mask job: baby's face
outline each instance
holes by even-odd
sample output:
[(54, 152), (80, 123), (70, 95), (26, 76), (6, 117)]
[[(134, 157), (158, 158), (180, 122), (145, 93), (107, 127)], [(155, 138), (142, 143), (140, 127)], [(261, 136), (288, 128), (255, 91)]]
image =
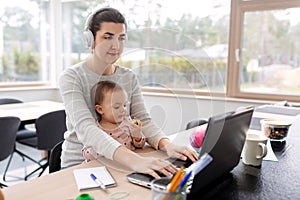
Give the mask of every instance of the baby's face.
[(107, 93), (103, 102), (103, 109), (102, 120), (108, 121), (112, 123), (120, 123), (124, 120), (127, 115), (127, 108), (128, 98), (126, 93), (122, 90), (117, 90), (115, 91), (111, 91)]

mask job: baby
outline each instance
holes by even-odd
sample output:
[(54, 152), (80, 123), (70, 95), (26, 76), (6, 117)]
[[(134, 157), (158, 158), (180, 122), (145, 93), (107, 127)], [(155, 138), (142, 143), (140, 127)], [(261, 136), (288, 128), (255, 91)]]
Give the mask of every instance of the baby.
[[(113, 82), (109, 81), (99, 81), (95, 86), (93, 92), (94, 94), (95, 108), (97, 115), (97, 120), (98, 124), (101, 129), (130, 150), (134, 150), (137, 148), (142, 148), (145, 144), (145, 139), (141, 131), (142, 123), (139, 119), (135, 118), (133, 120), (128, 116), (126, 107), (128, 100), (127, 94), (123, 88), (119, 85)], [(99, 155), (89, 146), (85, 146), (82, 150), (82, 152), (86, 162), (92, 160), (97, 159)]]

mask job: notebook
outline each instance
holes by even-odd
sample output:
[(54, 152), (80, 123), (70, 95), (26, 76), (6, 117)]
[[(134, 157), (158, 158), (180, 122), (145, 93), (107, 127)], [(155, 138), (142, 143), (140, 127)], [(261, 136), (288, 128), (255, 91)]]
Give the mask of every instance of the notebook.
[[(222, 175), (229, 172), (239, 163), (241, 154), (245, 140), (247, 131), (248, 131), (254, 109), (253, 107), (241, 108), (237, 111), (228, 112), (223, 114), (214, 116), (209, 119), (205, 135), (200, 153), (199, 158), (207, 152), (213, 159), (211, 163), (197, 174), (194, 177), (191, 189), (191, 195), (196, 194), (200, 189), (209, 184)], [(127, 179), (131, 182), (142, 186), (149, 187), (151, 182), (154, 178), (149, 175), (135, 172), (127, 175)], [(174, 165), (183, 165), (186, 167), (193, 162), (186, 163), (183, 161), (169, 159)]]
[(96, 188), (100, 186), (91, 178), (90, 174), (94, 174), (106, 187), (109, 187), (116, 186), (116, 183), (114, 179), (108, 170), (105, 166), (100, 167), (87, 168), (79, 169), (75, 169), (73, 172), (77, 185), (79, 190), (83, 190), (87, 189)]

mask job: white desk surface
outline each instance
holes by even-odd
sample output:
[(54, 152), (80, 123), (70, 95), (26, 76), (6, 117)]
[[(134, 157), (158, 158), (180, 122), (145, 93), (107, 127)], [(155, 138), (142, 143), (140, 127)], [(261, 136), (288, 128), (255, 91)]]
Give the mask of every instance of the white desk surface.
[(49, 112), (65, 109), (62, 103), (53, 101), (45, 100), (42, 101), (35, 101), (31, 102), (17, 103), (0, 105), (0, 117), (9, 116), (14, 116), (19, 117), (21, 121), (34, 120), (38, 118), (40, 116)]

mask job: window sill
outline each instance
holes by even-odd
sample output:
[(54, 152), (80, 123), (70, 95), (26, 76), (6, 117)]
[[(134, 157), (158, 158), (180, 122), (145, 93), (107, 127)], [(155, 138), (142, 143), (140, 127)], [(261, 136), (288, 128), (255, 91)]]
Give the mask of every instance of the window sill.
[[(146, 96), (161, 97), (172, 98), (176, 97), (177, 98), (183, 98), (190, 99), (205, 100), (224, 101), (234, 103), (256, 104), (264, 105), (265, 104), (272, 104), (277, 103), (280, 101), (265, 100), (257, 99), (239, 98), (227, 97), (219, 95), (215, 96), (197, 95), (186, 94), (182, 94), (158, 92), (152, 92), (154, 91), (149, 92), (143, 91), (143, 95)], [(300, 107), (300, 103), (298, 102), (288, 102), (290, 103), (294, 106), (296, 107)]]

